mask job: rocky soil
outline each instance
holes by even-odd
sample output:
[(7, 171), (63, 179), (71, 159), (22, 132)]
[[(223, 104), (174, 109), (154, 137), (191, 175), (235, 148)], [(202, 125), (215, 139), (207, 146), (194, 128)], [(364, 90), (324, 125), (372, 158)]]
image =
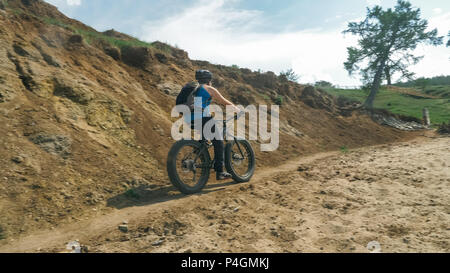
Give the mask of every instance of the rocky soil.
[(371, 242), (379, 242), (382, 252), (450, 252), (450, 191), (450, 138), (429, 138), (420, 138), (410, 142), (369, 147), (354, 150), (319, 154), (295, 160), (276, 168), (261, 170), (251, 183), (239, 185), (212, 183), (203, 194), (186, 197), (170, 190), (156, 194), (138, 204), (130, 204), (115, 211), (95, 218), (12, 241), (0, 248), (1, 252), (63, 252), (67, 242), (77, 239), (91, 252), (304, 252), (369, 252), (367, 245)]
[(203, 194), (186, 197), (168, 189), (140, 202), (123, 207), (110, 214), (100, 215), (96, 218), (15, 240), (0, 248), (1, 252), (63, 252), (67, 242), (77, 239), (92, 252), (304, 252), (369, 252), (366, 245), (375, 241), (380, 243), (382, 252), (450, 252), (450, 207), (448, 201), (450, 197), (450, 138), (428, 138), (420, 138), (410, 142), (377, 146), (342, 152), (323, 153), (295, 160), (276, 168), (261, 170), (251, 183), (239, 185), (212, 183)]

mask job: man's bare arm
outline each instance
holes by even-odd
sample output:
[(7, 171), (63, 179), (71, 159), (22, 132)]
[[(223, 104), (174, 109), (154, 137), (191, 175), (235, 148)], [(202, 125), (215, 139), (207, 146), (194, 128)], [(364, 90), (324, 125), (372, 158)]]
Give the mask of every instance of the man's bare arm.
[(226, 106), (233, 106), (238, 113), (241, 110), (238, 108), (231, 102), (224, 97), (223, 96), (216, 88), (209, 86), (208, 85), (207, 90), (210, 94), (212, 97), (213, 101), (214, 101), (219, 104)]

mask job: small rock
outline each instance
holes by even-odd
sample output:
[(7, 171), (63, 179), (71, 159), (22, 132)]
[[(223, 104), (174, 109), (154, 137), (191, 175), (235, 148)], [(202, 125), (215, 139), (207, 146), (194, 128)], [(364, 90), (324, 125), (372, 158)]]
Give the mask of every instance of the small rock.
[(71, 253), (81, 253), (81, 246), (78, 240), (74, 240), (76, 241), (69, 242), (66, 247), (66, 251), (67, 250), (71, 251)]
[(11, 160), (16, 163), (19, 164), (23, 162), (24, 160), (24, 158), (20, 156), (16, 156), (11, 159)]
[(309, 167), (305, 166), (299, 166), (298, 171), (299, 172), (304, 172), (309, 170)]
[(169, 82), (165, 82), (167, 83), (160, 84), (158, 85), (158, 89), (163, 92), (167, 95), (173, 96), (177, 96), (182, 88), (182, 86), (175, 83)]
[(126, 225), (119, 225), (118, 228), (119, 230), (125, 233), (129, 232), (128, 231), (128, 226)]
[(271, 231), (271, 235), (275, 237), (279, 237), (280, 235), (277, 231), (273, 230)]
[(155, 241), (153, 244), (152, 242), (152, 246), (160, 246), (164, 243), (164, 239), (159, 239), (161, 240)]
[(89, 247), (87, 246), (81, 246), (81, 253), (89, 253)]

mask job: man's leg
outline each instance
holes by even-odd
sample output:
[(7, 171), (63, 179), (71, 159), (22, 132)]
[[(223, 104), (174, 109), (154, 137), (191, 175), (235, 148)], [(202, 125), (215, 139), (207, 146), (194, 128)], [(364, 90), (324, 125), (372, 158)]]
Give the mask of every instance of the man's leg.
[[(221, 139), (213, 139), (212, 141), (214, 148), (215, 160), (215, 164), (214, 168), (216, 172), (216, 176), (217, 180), (223, 180), (231, 177), (231, 175), (225, 172), (224, 171), (224, 141)], [(203, 129), (207, 122), (214, 118), (203, 118)], [(212, 127), (212, 133), (215, 134), (216, 132), (217, 126)], [(203, 138), (204, 140), (204, 135)]]
[(224, 141), (220, 140), (213, 140), (212, 142), (214, 147), (215, 161), (215, 165), (214, 167), (216, 172), (219, 173), (223, 173), (224, 171)]

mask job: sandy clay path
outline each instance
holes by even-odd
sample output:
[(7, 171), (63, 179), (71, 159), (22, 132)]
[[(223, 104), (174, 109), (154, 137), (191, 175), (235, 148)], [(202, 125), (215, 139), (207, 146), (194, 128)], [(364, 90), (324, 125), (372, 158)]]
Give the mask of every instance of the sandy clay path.
[[(95, 219), (85, 220), (69, 226), (62, 226), (18, 239), (0, 247), (0, 252), (62, 252), (67, 242), (77, 239), (92, 252), (368, 252), (367, 243), (374, 241), (379, 242), (383, 252), (450, 252), (450, 138), (426, 138), (422, 137), (410, 142), (370, 147), (354, 150), (319, 154), (299, 159), (273, 169), (260, 170), (251, 183), (238, 185), (230, 183), (210, 185), (203, 194), (186, 197), (171, 189), (157, 194), (152, 194), (145, 200), (115, 209), (109, 213), (100, 213)], [(129, 232), (122, 232), (118, 228), (125, 221)]]

